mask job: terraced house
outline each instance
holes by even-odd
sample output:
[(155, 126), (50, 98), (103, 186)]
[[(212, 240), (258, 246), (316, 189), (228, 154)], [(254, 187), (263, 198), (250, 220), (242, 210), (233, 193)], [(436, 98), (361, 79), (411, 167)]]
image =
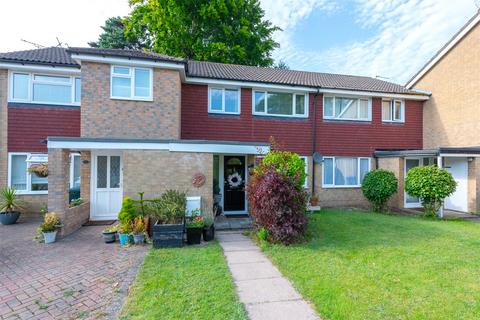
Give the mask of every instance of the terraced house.
[[(430, 94), (373, 78), (192, 61), (139, 51), (85, 48), (52, 48), (0, 54), (0, 91), (1, 123), (0, 184), (15, 187), (29, 203), (29, 210), (35, 212), (43, 204), (60, 215), (64, 223), (63, 234), (70, 233), (87, 220), (115, 219), (124, 195), (136, 196), (137, 192), (144, 191), (147, 197), (157, 196), (169, 188), (186, 190), (196, 204), (207, 210), (219, 205), (227, 215), (249, 214), (245, 186), (248, 181), (248, 172), (257, 158), (269, 150), (269, 140), (272, 136), (282, 148), (298, 153), (303, 157), (308, 175), (305, 188), (317, 195), (322, 206), (365, 206), (366, 202), (360, 191), (361, 178), (370, 170), (379, 166), (391, 169), (403, 180), (403, 156), (376, 157), (388, 151), (423, 149), (424, 104)], [(49, 169), (48, 179), (28, 172), (29, 165), (46, 162)], [(85, 204), (69, 209), (69, 193), (78, 187)], [(408, 204), (400, 191), (391, 205), (401, 208)], [(192, 178), (199, 175), (206, 177), (204, 185), (192, 185)]]

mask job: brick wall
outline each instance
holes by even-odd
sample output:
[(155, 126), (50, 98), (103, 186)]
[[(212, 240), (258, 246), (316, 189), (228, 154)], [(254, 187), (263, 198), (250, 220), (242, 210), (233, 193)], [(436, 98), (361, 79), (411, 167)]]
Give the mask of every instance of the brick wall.
[(180, 114), (181, 88), (179, 71), (160, 69), (154, 69), (153, 76), (153, 102), (110, 99), (110, 65), (98, 63), (83, 62), (82, 68), (81, 136), (89, 137), (127, 137), (169, 139), (178, 139), (180, 135)]
[[(134, 150), (123, 152), (123, 186), (124, 196), (130, 196), (134, 198), (138, 198), (138, 192), (143, 191), (146, 198), (158, 197), (168, 189), (175, 189), (186, 192), (188, 196), (202, 196), (203, 210), (211, 210), (213, 203), (213, 155), (204, 153), (186, 153), (162, 151), (147, 151)], [(195, 173), (201, 173), (205, 175), (206, 181), (202, 187), (196, 188), (192, 186), (192, 179)]]
[(397, 209), (403, 209), (404, 207), (404, 158), (396, 157), (390, 157), (388, 158), (378, 158), (378, 167), (382, 169), (388, 170), (393, 172), (398, 180), (398, 186), (397, 191), (392, 197), (389, 201), (388, 206)]
[(478, 213), (480, 210), (480, 158), (474, 157), (472, 161), (468, 161), (468, 191), (467, 195), (468, 207), (468, 212)]
[(8, 71), (4, 69), (0, 69), (0, 187), (3, 187), (7, 185), (8, 175), (8, 160), (7, 141), (8, 127), (7, 123), (8, 111), (7, 103), (8, 95)]

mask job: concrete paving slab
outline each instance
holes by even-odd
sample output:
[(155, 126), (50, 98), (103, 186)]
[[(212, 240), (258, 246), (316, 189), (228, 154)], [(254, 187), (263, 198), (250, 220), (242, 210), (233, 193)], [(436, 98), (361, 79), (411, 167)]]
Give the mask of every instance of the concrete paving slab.
[(256, 262), (253, 263), (229, 264), (230, 270), (235, 281), (242, 281), (247, 280), (264, 279), (269, 278), (282, 277), (281, 273), (277, 269), (272, 267), (270, 262)]
[(242, 302), (246, 304), (253, 303), (260, 303), (301, 299), (301, 297), (285, 278), (272, 278), (268, 279), (262, 279), (239, 281), (236, 282), (239, 296)]
[(222, 246), (224, 251), (226, 252), (233, 251), (249, 251), (247, 250), (254, 251), (260, 251), (260, 250), (256, 245), (249, 241), (227, 241), (229, 242), (224, 242)]
[(289, 301), (273, 302), (257, 304), (247, 304), (246, 309), (251, 319), (274, 320), (290, 320), (294, 319), (311, 320), (319, 320), (319, 318), (308, 303), (302, 300), (296, 300), (294, 301)]
[(263, 262), (264, 262), (268, 261), (266, 257), (260, 251), (260, 250), (255, 251), (251, 250), (253, 251), (230, 251), (224, 252), (224, 254), (229, 264), (242, 263)]

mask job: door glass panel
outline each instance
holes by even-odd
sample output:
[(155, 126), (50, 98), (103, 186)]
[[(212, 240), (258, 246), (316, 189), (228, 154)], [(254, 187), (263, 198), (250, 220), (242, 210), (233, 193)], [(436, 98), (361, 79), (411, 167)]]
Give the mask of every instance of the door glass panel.
[(110, 188), (119, 188), (120, 186), (120, 156), (111, 156), (110, 159)]
[(108, 157), (106, 156), (98, 156), (97, 159), (97, 188), (106, 188), (107, 186), (107, 161)]
[[(410, 169), (416, 167), (420, 165), (420, 160), (418, 159), (407, 159), (405, 160), (406, 162), (405, 166), (406, 168), (406, 175)], [(415, 204), (420, 203), (419, 198), (411, 196), (407, 193), (405, 193), (406, 195), (406, 200), (405, 198), (406, 203)]]

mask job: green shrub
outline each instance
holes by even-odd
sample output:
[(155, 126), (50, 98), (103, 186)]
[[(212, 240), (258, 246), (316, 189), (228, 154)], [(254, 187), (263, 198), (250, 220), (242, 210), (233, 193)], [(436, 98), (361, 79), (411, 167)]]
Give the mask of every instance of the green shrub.
[(183, 192), (175, 190), (168, 190), (158, 199), (149, 200), (146, 204), (145, 211), (147, 215), (160, 224), (175, 224), (182, 223), (185, 216), (186, 208), (186, 194)]
[(303, 188), (304, 183), (306, 178), (305, 169), (305, 164), (298, 154), (292, 152), (286, 151), (272, 150), (266, 154), (259, 166), (254, 169), (254, 173), (259, 176), (261, 176), (271, 167), (275, 168), (276, 172), (286, 177), (290, 177), (294, 179), (295, 186), (299, 189)]
[(118, 218), (122, 223), (132, 223), (136, 216), (136, 210), (135, 201), (129, 197), (124, 197), (123, 201), (122, 202), (122, 207), (119, 213)]
[(256, 235), (258, 240), (265, 242), (268, 240), (268, 230), (262, 227), (263, 228), (258, 229), (258, 230)]
[(436, 214), (443, 204), (444, 199), (455, 192), (457, 183), (452, 176), (447, 170), (433, 166), (420, 166), (410, 169), (408, 172), (405, 183), (405, 190), (409, 195), (420, 198), (421, 200), (427, 216), (435, 216)]
[(372, 205), (374, 212), (382, 212), (385, 210), (388, 199), (397, 191), (398, 181), (393, 172), (382, 169), (379, 169), (368, 172), (365, 176), (362, 183), (362, 190), (363, 194), (369, 201)]

